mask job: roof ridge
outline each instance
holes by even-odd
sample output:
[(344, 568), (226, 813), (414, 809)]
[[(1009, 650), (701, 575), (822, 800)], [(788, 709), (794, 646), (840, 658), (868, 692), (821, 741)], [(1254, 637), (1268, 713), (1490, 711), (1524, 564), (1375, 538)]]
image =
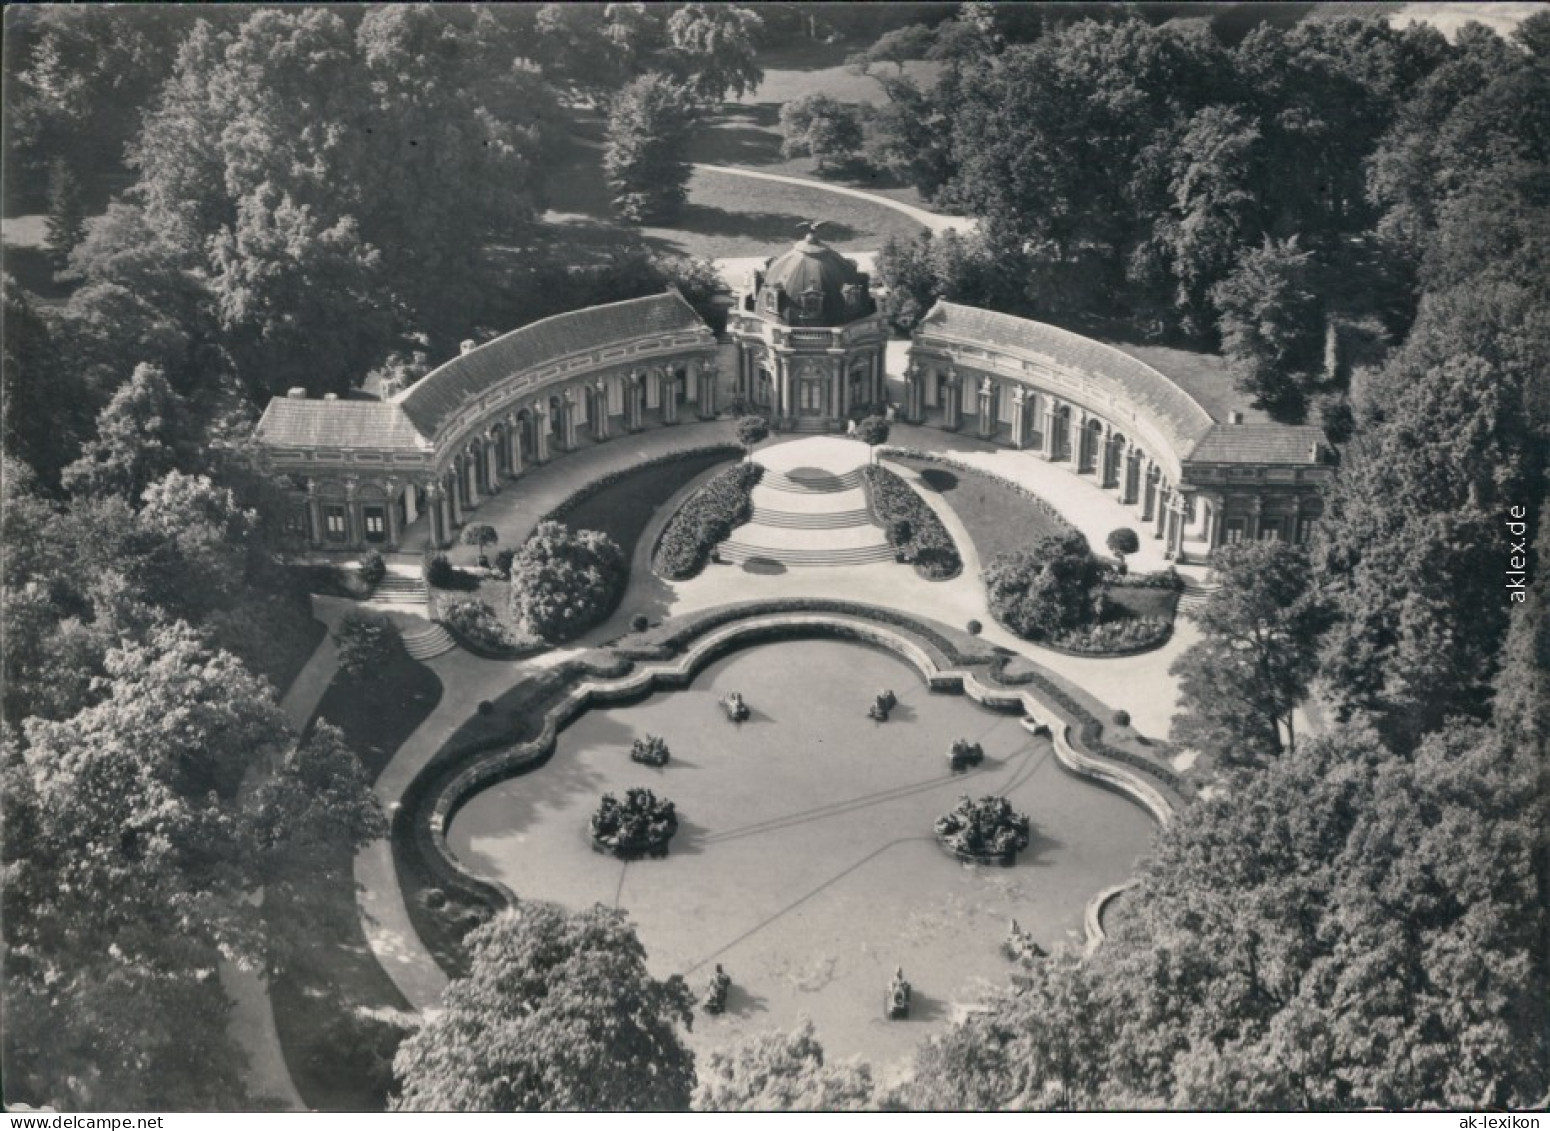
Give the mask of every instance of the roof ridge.
[[(392, 404), (404, 404), (414, 392), (439, 373), (470, 355), (508, 341), (519, 335), (537, 330), (557, 322), (601, 311), (633, 305), (675, 301), (695, 315), (693, 307), (676, 287), (672, 286), (661, 293), (594, 305), (574, 310), (559, 312), (517, 327), (485, 342), (464, 353), (453, 355), (417, 381), (396, 393), (389, 399)], [(599, 341), (599, 345), (611, 344)]]
[[(1030, 324), (1055, 333), (1072, 343), (1080, 343), (1085, 346), (1097, 346), (1125, 364), (1139, 368), (1167, 383), (1189, 402), (1199, 413), (1210, 427), (1220, 424), (1196, 397), (1181, 384), (1141, 359), (1105, 342), (1076, 333), (1050, 323), (1001, 312), (938, 299), (936, 305), (953, 307), (959, 309)], [(923, 321), (931, 317), (929, 311)]]

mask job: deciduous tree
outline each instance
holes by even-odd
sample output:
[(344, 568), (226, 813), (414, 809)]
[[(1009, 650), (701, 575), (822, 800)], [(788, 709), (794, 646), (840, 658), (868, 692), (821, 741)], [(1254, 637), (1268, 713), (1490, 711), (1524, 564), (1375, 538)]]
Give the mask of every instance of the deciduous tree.
[(620, 549), (606, 534), (594, 531), (573, 531), (559, 522), (542, 522), (513, 557), (511, 571), (511, 608), (523, 631), (554, 641), (567, 640), (595, 624), (610, 612), (619, 598), (627, 567)]
[(828, 1062), (810, 1020), (787, 1032), (768, 1032), (749, 1037), (727, 1050), (712, 1051), (702, 1069), (694, 1095), (694, 1110), (705, 1112), (852, 1111), (873, 1110), (875, 1086), (869, 1066), (853, 1060), (836, 1063)]
[(572, 914), (552, 905), (529, 900), (468, 935), (471, 973), (448, 986), (442, 1008), (400, 1047), (394, 1066), (402, 1090), (392, 1105), (400, 1111), (639, 1111), (687, 1109), (694, 1084), (694, 1059), (678, 1031), (692, 1024), (691, 995), (680, 977), (657, 981), (647, 970), (645, 952), (623, 912), (598, 907)]

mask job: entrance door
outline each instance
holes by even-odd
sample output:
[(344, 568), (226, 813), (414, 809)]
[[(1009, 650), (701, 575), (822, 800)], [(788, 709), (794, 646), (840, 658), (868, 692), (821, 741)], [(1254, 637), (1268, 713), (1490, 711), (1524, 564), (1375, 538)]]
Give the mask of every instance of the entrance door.
[(824, 381), (809, 380), (801, 382), (799, 393), (799, 410), (801, 415), (808, 416), (822, 415), (826, 412), (825, 398), (826, 390)]

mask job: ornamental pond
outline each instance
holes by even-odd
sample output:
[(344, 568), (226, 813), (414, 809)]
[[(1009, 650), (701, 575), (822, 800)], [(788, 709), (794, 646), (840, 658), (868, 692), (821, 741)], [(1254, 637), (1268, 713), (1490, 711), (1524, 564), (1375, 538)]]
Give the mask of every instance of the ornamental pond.
[[(1025, 731), (1015, 714), (989, 711), (961, 695), (931, 692), (915, 670), (894, 655), (847, 641), (808, 640), (757, 645), (714, 661), (684, 690), (658, 692), (634, 704), (592, 709), (564, 730), (548, 765), (471, 797), (452, 822), (448, 844), (465, 867), (526, 897), (581, 908), (596, 902), (628, 909), (658, 977), (682, 972), (698, 999), (718, 962), (733, 979), (724, 1015), (697, 1014), (690, 1042), (702, 1051), (769, 1028), (790, 1028), (809, 1016), (830, 1056), (861, 1056), (880, 1068), (899, 1060), (1005, 980), (1014, 967), (1000, 950), (1012, 917), (1044, 947), (1081, 943), (1083, 908), (1094, 894), (1131, 876), (1156, 826), (1137, 804), (1061, 769), (1048, 740)], [(964, 794), (1003, 794), (1032, 819), (1032, 842), (1011, 868), (960, 864), (937, 845), (932, 824)], [(666, 858), (623, 862), (592, 850), (587, 824), (601, 794), (643, 785), (676, 803), (680, 826)], [(884, 1019), (884, 990), (899, 965), (913, 985), (913, 1008), (907, 1022)], [(660, 770), (630, 761), (631, 742), (648, 733), (665, 738), (672, 757)], [(982, 744), (986, 759), (968, 773), (950, 773), (946, 754), (957, 737)], [(867, 708), (884, 687), (899, 697), (888, 722), (867, 718)], [(748, 722), (731, 723), (718, 701), (735, 690), (752, 709)]]

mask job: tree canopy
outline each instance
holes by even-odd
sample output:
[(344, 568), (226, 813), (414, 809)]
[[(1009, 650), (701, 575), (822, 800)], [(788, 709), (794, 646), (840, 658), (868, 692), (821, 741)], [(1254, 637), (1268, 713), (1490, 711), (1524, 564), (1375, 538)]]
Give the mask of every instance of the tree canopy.
[(678, 1031), (692, 1022), (692, 997), (680, 977), (659, 981), (646, 970), (645, 953), (623, 912), (598, 906), (572, 914), (547, 903), (525, 902), (467, 936), (471, 972), (447, 987), (442, 1008), (400, 1047), (394, 1066), (401, 1090), (393, 1105), (398, 1111), (654, 1111), (687, 1109), (694, 1085), (694, 1059)]

